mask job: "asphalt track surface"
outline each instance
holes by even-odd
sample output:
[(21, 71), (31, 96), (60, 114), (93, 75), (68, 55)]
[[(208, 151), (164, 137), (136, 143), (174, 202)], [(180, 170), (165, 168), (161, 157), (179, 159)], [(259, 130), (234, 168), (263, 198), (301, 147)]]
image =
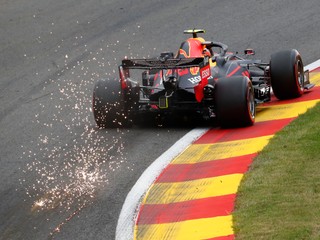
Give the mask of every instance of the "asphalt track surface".
[(207, 30), (206, 38), (227, 43), (232, 51), (241, 51), (246, 48), (256, 48), (256, 57), (268, 61), (270, 54), (278, 50), (294, 48), (299, 50), (306, 65), (320, 58), (319, 40), (320, 36), (320, 5), (317, 0), (303, 1), (161, 1), (123, 1), (75, 0), (59, 1), (37, 0), (23, 1), (0, 1), (0, 130), (1, 134), (0, 151), (0, 239), (114, 239), (117, 221), (125, 197), (141, 174), (155, 159), (193, 127), (187, 126), (148, 128), (137, 127), (129, 130), (98, 130), (95, 126), (91, 111), (91, 95), (94, 81), (102, 77), (115, 76), (116, 66), (124, 56), (141, 57), (154, 56), (163, 51), (175, 51), (185, 37), (182, 33), (186, 28), (201, 27)]

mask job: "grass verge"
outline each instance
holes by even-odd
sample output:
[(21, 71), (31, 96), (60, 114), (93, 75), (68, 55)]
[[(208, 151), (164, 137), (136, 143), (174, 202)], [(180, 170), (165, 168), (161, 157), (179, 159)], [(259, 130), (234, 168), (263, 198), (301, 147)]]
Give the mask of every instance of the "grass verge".
[(277, 239), (281, 240), (304, 239), (320, 239), (320, 103), (317, 106), (311, 109), (305, 114), (300, 116), (273, 137), (269, 143), (262, 151), (253, 162), (249, 170), (244, 177), (237, 194), (236, 204), (234, 214), (234, 229), (237, 240), (264, 239)]

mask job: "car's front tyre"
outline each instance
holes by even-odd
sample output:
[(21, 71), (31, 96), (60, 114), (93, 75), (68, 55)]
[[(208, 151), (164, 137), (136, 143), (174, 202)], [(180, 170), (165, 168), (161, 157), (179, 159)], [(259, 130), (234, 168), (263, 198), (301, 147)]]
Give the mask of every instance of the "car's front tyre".
[(271, 84), (273, 91), (274, 95), (280, 100), (285, 99), (290, 99), (299, 97), (303, 94), (304, 90), (304, 76), (303, 63), (300, 55), (297, 50), (284, 50), (271, 55), (270, 66), (270, 70)]

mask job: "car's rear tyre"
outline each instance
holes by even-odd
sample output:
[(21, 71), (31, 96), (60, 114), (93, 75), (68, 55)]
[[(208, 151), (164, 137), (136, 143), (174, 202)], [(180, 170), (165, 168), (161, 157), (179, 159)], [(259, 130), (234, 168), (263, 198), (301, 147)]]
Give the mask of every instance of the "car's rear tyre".
[(249, 78), (240, 76), (235, 76), (237, 77), (222, 78), (217, 81), (215, 93), (216, 112), (217, 118), (221, 127), (242, 127), (254, 125), (256, 112), (255, 103), (254, 92), (252, 84)]
[(124, 92), (121, 88), (119, 80), (109, 79), (102, 79), (97, 81), (94, 87), (93, 94), (93, 110), (94, 118), (99, 128), (105, 128), (128, 127), (132, 127), (132, 117), (130, 113), (130, 107), (125, 98)]
[(297, 50), (284, 50), (271, 55), (270, 66), (270, 70), (271, 84), (273, 91), (274, 95), (279, 99), (288, 99), (300, 97), (304, 91), (304, 76), (303, 63), (300, 55)]

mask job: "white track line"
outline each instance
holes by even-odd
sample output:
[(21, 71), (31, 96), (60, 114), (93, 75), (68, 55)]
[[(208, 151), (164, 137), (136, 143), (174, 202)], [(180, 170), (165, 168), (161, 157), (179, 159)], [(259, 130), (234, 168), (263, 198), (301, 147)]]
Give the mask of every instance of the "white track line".
[(165, 167), (177, 156), (183, 151), (192, 143), (210, 129), (208, 128), (197, 128), (192, 130), (179, 140), (171, 147), (151, 164), (143, 173), (131, 190), (128, 194), (125, 201), (120, 214), (116, 230), (116, 240), (132, 240), (133, 238), (134, 228), (136, 217), (139, 207), (141, 201), (147, 191)]
[[(116, 230), (115, 240), (133, 240), (134, 228), (136, 219), (139, 209), (140, 203), (145, 194), (152, 184), (156, 179), (164, 168), (177, 156), (183, 151), (192, 143), (210, 129), (208, 128), (197, 128), (192, 130), (177, 142), (158, 158), (145, 170), (131, 190), (128, 194), (126, 198), (119, 217)], [(320, 67), (320, 59), (304, 67), (305, 70), (311, 71), (316, 68)]]
[(304, 67), (305, 70), (307, 70), (311, 71), (319, 67), (320, 67), (320, 59)]

